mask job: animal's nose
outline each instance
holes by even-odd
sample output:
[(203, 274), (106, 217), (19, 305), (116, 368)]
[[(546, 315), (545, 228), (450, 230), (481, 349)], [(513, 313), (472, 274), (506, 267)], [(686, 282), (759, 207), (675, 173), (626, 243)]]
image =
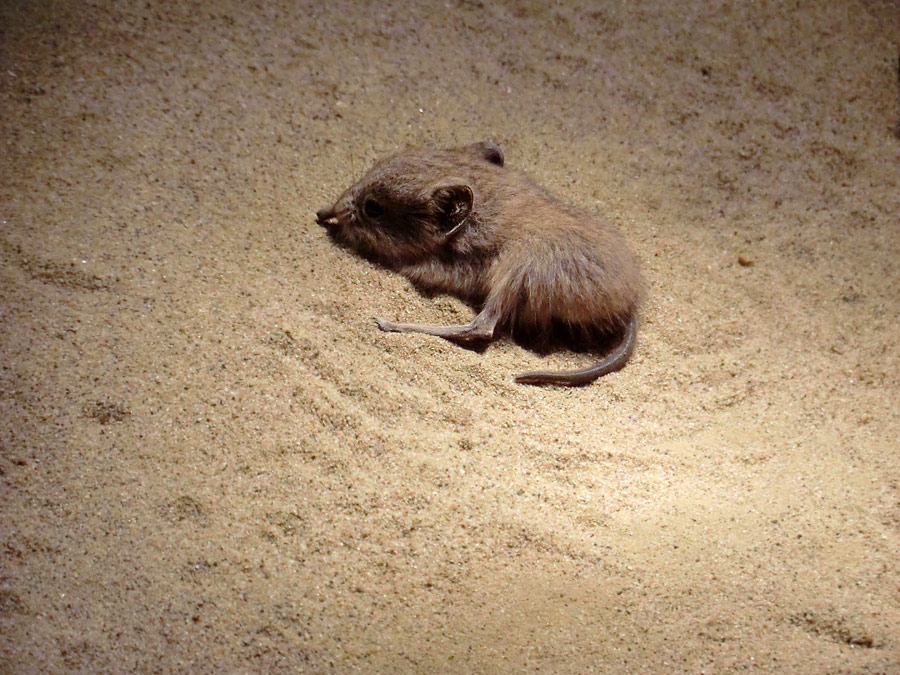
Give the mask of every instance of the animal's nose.
[(334, 213), (333, 208), (320, 209), (322, 210), (317, 211), (317, 220), (320, 224), (334, 217)]

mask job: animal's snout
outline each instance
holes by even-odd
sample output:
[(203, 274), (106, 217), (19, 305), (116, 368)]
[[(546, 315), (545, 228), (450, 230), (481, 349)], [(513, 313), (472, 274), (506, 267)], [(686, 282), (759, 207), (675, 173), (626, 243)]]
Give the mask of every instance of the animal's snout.
[(317, 210), (317, 220), (318, 224), (323, 225), (328, 225), (335, 224), (336, 218), (333, 207)]

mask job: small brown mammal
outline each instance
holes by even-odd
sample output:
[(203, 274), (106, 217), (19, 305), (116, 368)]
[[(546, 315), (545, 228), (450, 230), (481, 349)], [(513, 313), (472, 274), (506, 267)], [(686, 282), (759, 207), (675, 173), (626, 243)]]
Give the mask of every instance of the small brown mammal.
[(505, 168), (503, 154), (497, 143), (486, 141), (448, 150), (421, 149), (404, 151), (377, 163), (331, 207), (317, 212), (318, 223), (326, 227), (334, 241), (403, 274), (424, 291), (450, 293), (481, 308), (471, 323), (465, 325), (435, 326), (396, 323), (375, 319), (381, 331), (426, 333), (466, 345), (488, 343), (499, 331), (542, 338), (561, 331), (592, 344), (608, 343), (611, 336), (619, 339), (602, 361), (582, 370), (567, 372), (531, 372), (515, 378), (521, 384), (581, 386), (625, 366), (636, 343), (637, 315), (643, 284), (637, 261), (618, 230), (585, 211), (560, 201), (519, 171)]

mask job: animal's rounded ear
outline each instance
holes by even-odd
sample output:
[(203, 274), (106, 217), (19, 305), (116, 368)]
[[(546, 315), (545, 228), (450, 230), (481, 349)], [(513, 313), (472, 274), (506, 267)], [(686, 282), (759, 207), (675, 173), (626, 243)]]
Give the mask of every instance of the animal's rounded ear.
[(468, 150), (480, 158), (485, 160), (500, 167), (504, 166), (504, 155), (499, 145), (495, 142), (491, 140), (486, 140), (466, 146)]
[(438, 225), (446, 237), (452, 236), (458, 232), (466, 222), (473, 208), (474, 196), (472, 189), (466, 184), (456, 182), (437, 186), (433, 192), (433, 198), (438, 214)]

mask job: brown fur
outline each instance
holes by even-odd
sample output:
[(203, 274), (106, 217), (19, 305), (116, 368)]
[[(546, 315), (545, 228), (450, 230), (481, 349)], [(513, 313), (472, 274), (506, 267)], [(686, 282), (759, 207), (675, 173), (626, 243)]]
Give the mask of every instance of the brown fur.
[(336, 241), (407, 276), (417, 286), (427, 291), (450, 293), (482, 308), (471, 324), (463, 326), (421, 326), (376, 320), (383, 331), (422, 332), (463, 343), (493, 340), (495, 328), (516, 334), (549, 338), (555, 327), (563, 326), (570, 334), (600, 341), (603, 336), (622, 335), (622, 339), (607, 358), (591, 368), (570, 373), (529, 373), (516, 379), (531, 384), (582, 385), (623, 366), (634, 348), (636, 317), (643, 286), (637, 262), (618, 230), (590, 213), (559, 200), (521, 172), (503, 167), (503, 154), (495, 143), (487, 141), (449, 150), (407, 150), (379, 162), (329, 208), (318, 212), (318, 220)]

